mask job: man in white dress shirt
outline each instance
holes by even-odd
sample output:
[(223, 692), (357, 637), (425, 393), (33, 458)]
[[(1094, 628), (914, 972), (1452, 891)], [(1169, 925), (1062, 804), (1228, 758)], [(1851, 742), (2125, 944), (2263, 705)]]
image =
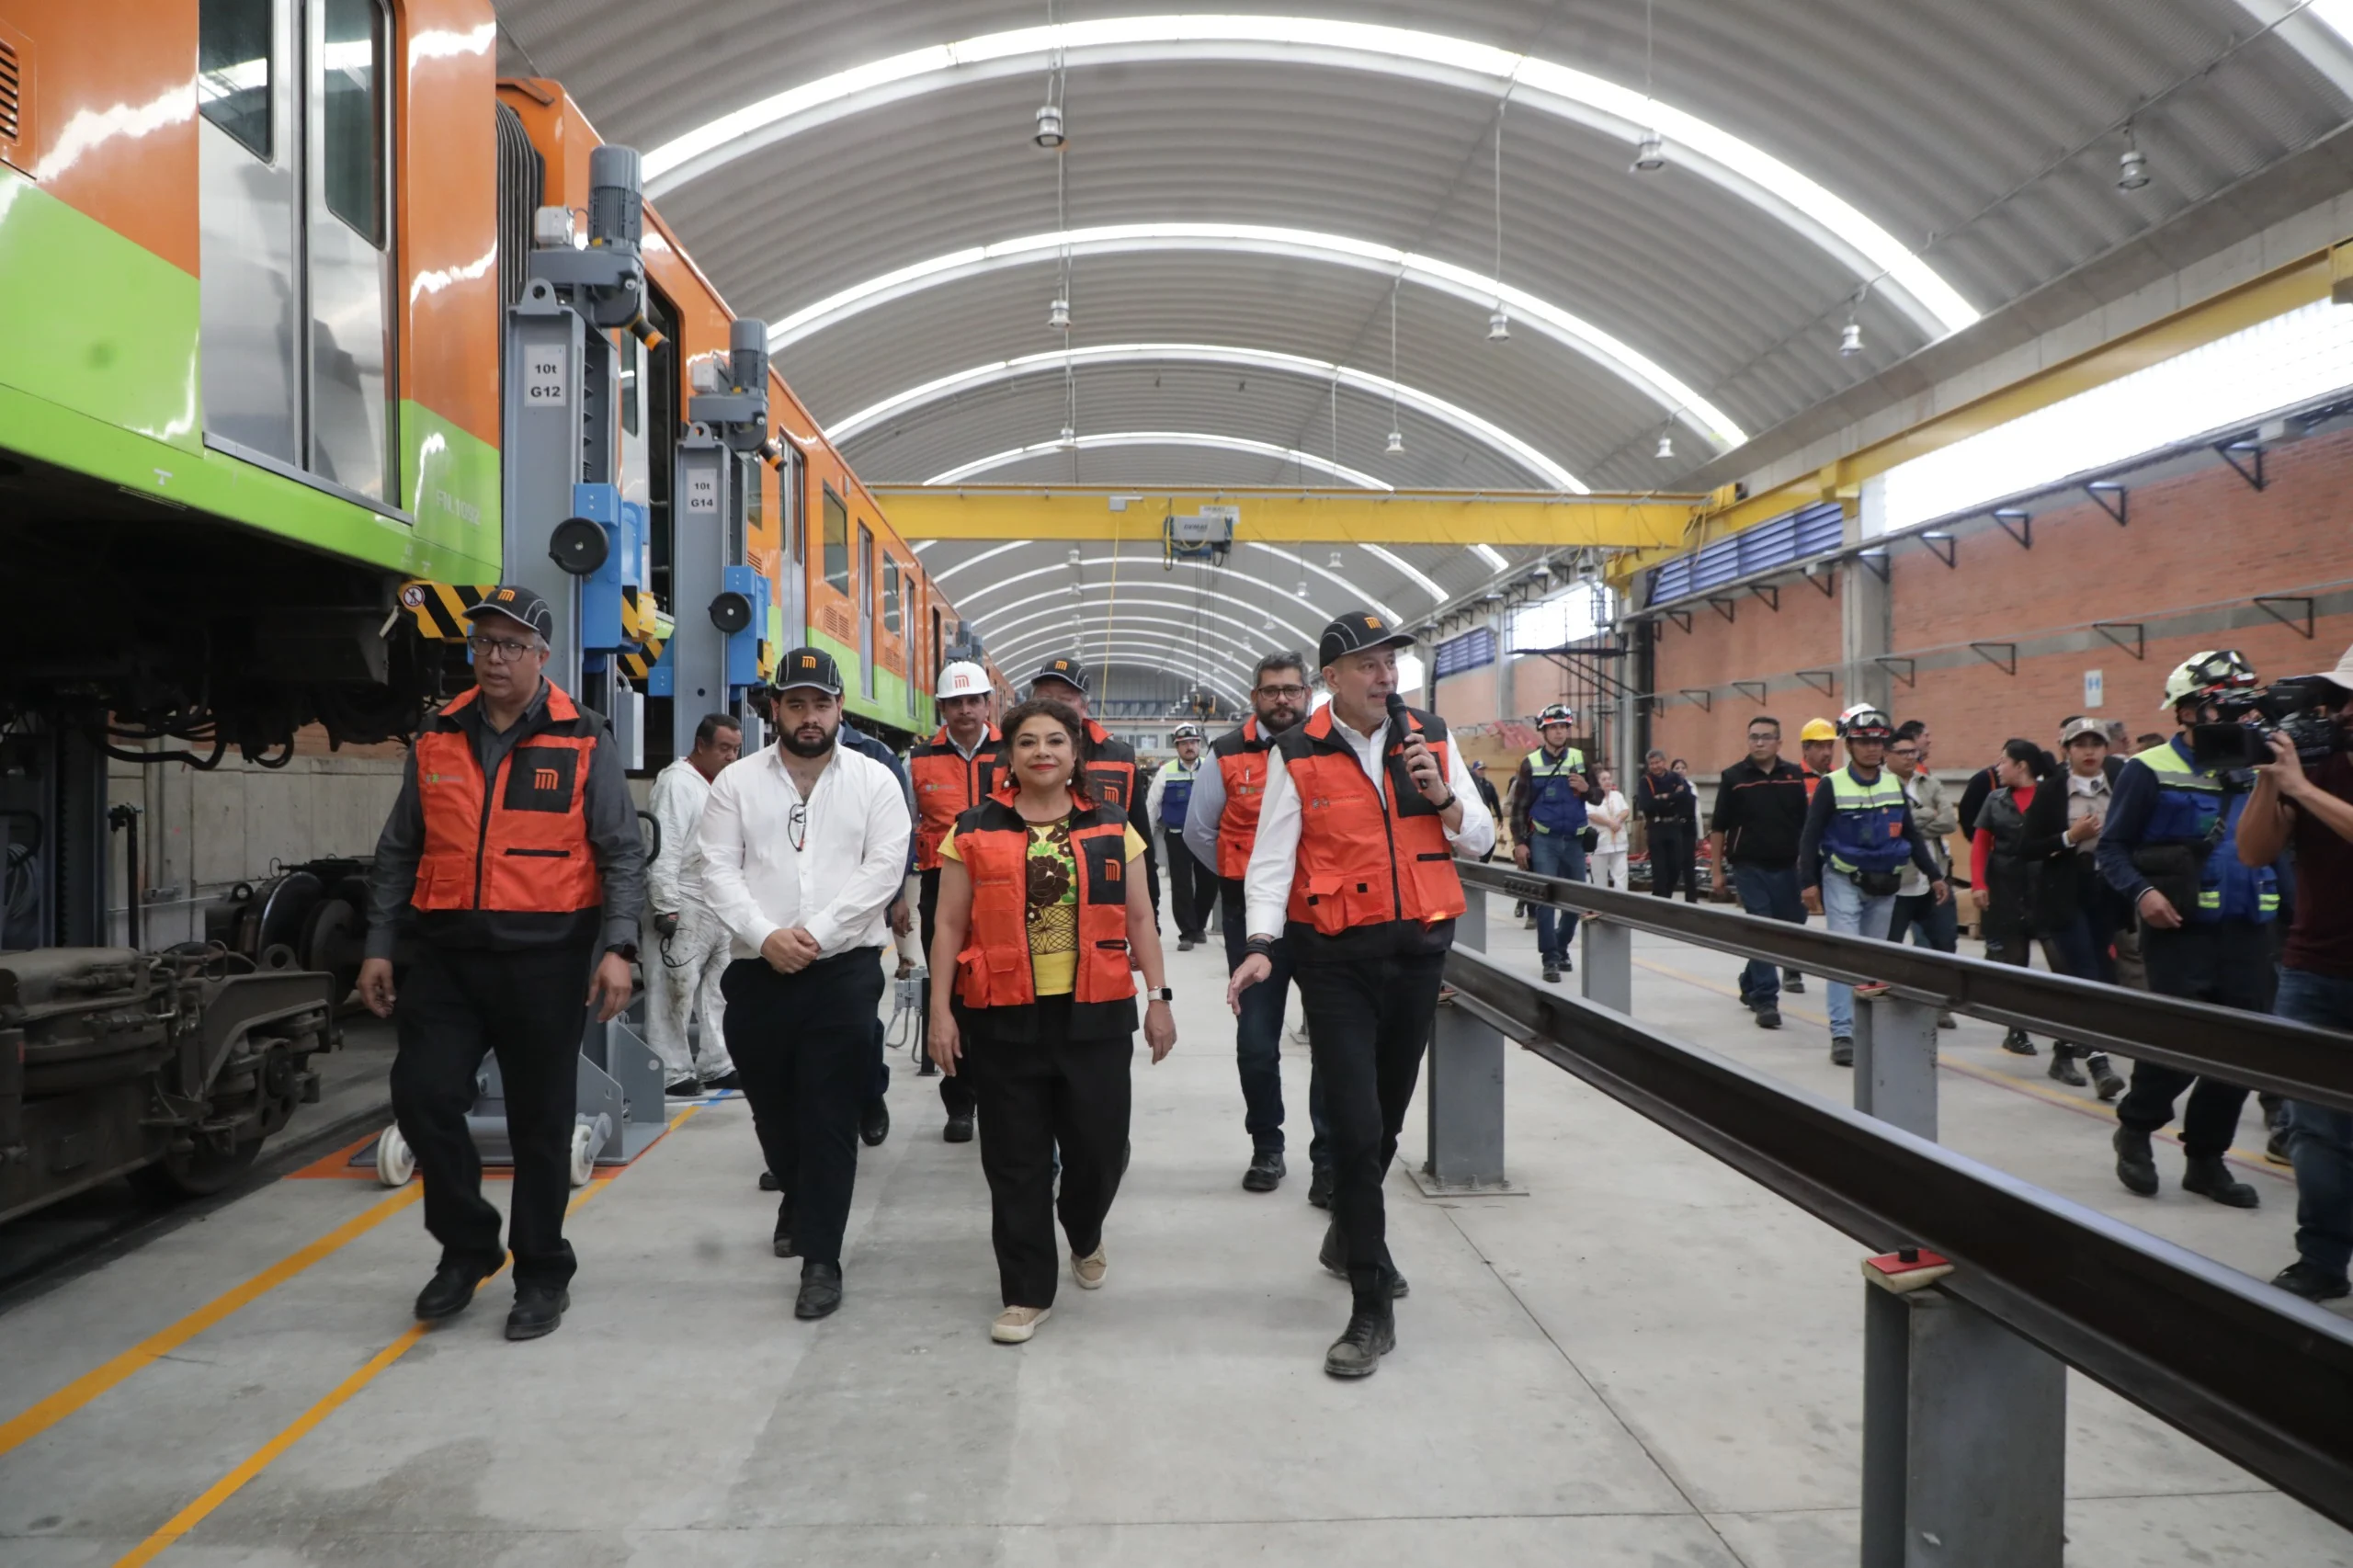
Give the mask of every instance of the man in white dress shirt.
[(1394, 1344), (1393, 1302), (1406, 1289), (1386, 1246), (1382, 1186), (1417, 1079), (1455, 925), (1466, 903), (1452, 858), (1483, 856), (1494, 844), (1495, 824), (1441, 719), (1395, 701), (1398, 649), (1413, 641), (1376, 614), (1359, 609), (1326, 626), (1318, 650), (1331, 703), (1276, 738), (1245, 886), (1248, 953), (1229, 982), (1230, 1006), (1272, 971), (1268, 951), (1279, 938), (1290, 949), (1308, 1024), (1314, 1066), (1324, 1084), (1334, 1164), (1333, 1217), (1320, 1261), (1350, 1281), (1353, 1310), (1346, 1331), (1326, 1354), (1325, 1371), (1344, 1379), (1370, 1376)]
[[(670, 1095), (691, 1096), (710, 1089), (740, 1087), (723, 1040), (724, 1002), (719, 986), (729, 956), (730, 934), (704, 905), (697, 835), (712, 780), (741, 754), (742, 730), (737, 719), (716, 711), (698, 722), (692, 752), (664, 767), (652, 787), (648, 807), (659, 824), (660, 849), (648, 862), (648, 911), (640, 958), (647, 978), (649, 1043), (662, 1059)], [(700, 1057), (690, 1049), (689, 1020), (700, 1010)]]
[(726, 1039), (768, 1165), (783, 1187), (774, 1241), (777, 1255), (803, 1260), (795, 1316), (813, 1320), (834, 1312), (842, 1297), (841, 1245), (854, 1186), (860, 1108), (872, 1091), (874, 1024), (885, 981), (881, 958), (892, 940), (885, 911), (900, 892), (912, 833), (905, 798), (890, 768), (836, 744), (842, 720), (841, 680), (834, 659), (821, 650), (798, 647), (781, 659), (771, 710), (778, 744), (723, 771), (714, 782), (699, 830), (706, 903), (731, 932), (733, 959), (724, 976)]

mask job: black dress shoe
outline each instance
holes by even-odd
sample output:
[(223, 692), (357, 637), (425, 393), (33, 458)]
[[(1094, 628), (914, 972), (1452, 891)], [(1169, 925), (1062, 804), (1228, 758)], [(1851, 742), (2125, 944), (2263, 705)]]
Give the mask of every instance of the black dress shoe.
[(1381, 1357), (1394, 1349), (1394, 1312), (1384, 1303), (1376, 1309), (1368, 1304), (1353, 1312), (1346, 1330), (1328, 1350), (1324, 1369), (1332, 1376), (1348, 1379), (1368, 1377), (1377, 1370)]
[(758, 1190), (765, 1192), (773, 1192), (781, 1191), (780, 1183), (773, 1172), (764, 1168), (759, 1175), (757, 1183)]
[(665, 1089), (665, 1098), (699, 1098), (705, 1091), (699, 1079), (689, 1077), (668, 1084)]
[(2353, 1287), (2343, 1275), (2331, 1276), (2301, 1260), (2284, 1269), (2270, 1281), (2273, 1286), (2315, 1302), (2341, 1299), (2353, 1292)]
[(739, 1072), (732, 1070), (719, 1077), (707, 1081), (704, 1085), (706, 1091), (713, 1092), (727, 1091), (740, 1091), (742, 1087)]
[(837, 1310), (842, 1299), (842, 1272), (838, 1264), (805, 1263), (794, 1309), (796, 1319), (815, 1320), (826, 1317)]
[(526, 1283), (518, 1285), (516, 1299), (506, 1325), (505, 1333), (507, 1339), (519, 1341), (540, 1337), (551, 1333), (560, 1325), (563, 1313), (569, 1307), (568, 1292), (560, 1287)]
[(1329, 1210), (1331, 1206), (1334, 1185), (1333, 1174), (1328, 1167), (1315, 1167), (1312, 1171), (1308, 1199), (1312, 1206)]
[(421, 1322), (438, 1322), (455, 1315), (469, 1306), (482, 1280), (493, 1271), (466, 1264), (444, 1264), (415, 1300), (415, 1317)]
[(886, 1140), (890, 1131), (891, 1121), (887, 1102), (878, 1098), (868, 1105), (861, 1116), (859, 1131), (862, 1142), (869, 1147), (879, 1146)]
[(942, 1136), (944, 1142), (953, 1143), (971, 1142), (974, 1136), (974, 1116), (970, 1109), (950, 1114), (944, 1127)]
[(1260, 1151), (1256, 1153), (1242, 1180), (1244, 1189), (1253, 1192), (1268, 1192), (1276, 1189), (1287, 1171), (1282, 1151)]

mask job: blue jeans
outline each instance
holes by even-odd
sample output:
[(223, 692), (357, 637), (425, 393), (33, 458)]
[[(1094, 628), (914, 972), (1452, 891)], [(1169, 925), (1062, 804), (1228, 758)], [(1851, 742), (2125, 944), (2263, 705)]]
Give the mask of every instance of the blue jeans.
[[(1280, 1064), (1283, 1017), (1293, 978), (1293, 965), (1287, 940), (1277, 940), (1269, 956), (1273, 970), (1269, 978), (1244, 993), (1236, 1028), (1237, 1067), (1245, 1107), (1245, 1128), (1256, 1152), (1281, 1153), (1285, 1147), (1285, 1117)], [(1246, 956), (1246, 925), (1238, 882), (1224, 882), (1223, 940), (1231, 975)], [(1313, 1169), (1327, 1168), (1331, 1161), (1322, 1075), (1311, 1069), (1309, 1116), (1312, 1131), (1310, 1159)]]
[[(2309, 1268), (2338, 1279), (2345, 1278), (2353, 1257), (2353, 1112), (2298, 1100), (2290, 1103), (2290, 1153), (2298, 1192), (2296, 1248)], [(2283, 1018), (2343, 1030), (2353, 1029), (2353, 981), (2283, 966), (2279, 972), (2275, 1011)]]
[[(1531, 835), (1529, 870), (1536, 874), (1582, 881), (1587, 881), (1586, 857), (1578, 835), (1573, 832), (1539, 832)], [(1579, 917), (1576, 913), (1539, 904), (1536, 911), (1539, 950), (1547, 967), (1558, 968), (1575, 937)]]
[[(1734, 860), (1732, 865), (1735, 889), (1744, 910), (1749, 915), (1801, 925), (1806, 924), (1807, 913), (1801, 898), (1795, 865), (1775, 868), (1750, 861)], [(1780, 983), (1779, 971), (1772, 961), (1753, 959), (1745, 965), (1739, 983), (1744, 1004), (1760, 1010), (1777, 1007)]]
[[(1888, 932), (1896, 895), (1867, 897), (1852, 879), (1826, 867), (1823, 870), (1821, 888), (1827, 928), (1835, 933), (1884, 939)], [(1845, 983), (1831, 981), (1827, 986), (1827, 1004), (1832, 1037), (1851, 1039), (1854, 1031), (1852, 987)]]

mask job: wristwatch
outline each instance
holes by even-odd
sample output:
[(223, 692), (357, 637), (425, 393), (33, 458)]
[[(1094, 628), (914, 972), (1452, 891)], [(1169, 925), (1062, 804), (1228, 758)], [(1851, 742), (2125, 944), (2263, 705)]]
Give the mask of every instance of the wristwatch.
[(1147, 988), (1146, 996), (1151, 1000), (1173, 1003), (1173, 987), (1163, 986), (1155, 989)]

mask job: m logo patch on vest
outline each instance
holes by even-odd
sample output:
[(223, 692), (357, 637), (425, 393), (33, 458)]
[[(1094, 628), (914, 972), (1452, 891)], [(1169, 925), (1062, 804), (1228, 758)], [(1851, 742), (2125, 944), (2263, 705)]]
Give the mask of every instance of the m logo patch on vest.
[(525, 745), (515, 748), (508, 767), (506, 786), (502, 804), (508, 811), (540, 811), (559, 812), (570, 811), (581, 753), (572, 748)]

